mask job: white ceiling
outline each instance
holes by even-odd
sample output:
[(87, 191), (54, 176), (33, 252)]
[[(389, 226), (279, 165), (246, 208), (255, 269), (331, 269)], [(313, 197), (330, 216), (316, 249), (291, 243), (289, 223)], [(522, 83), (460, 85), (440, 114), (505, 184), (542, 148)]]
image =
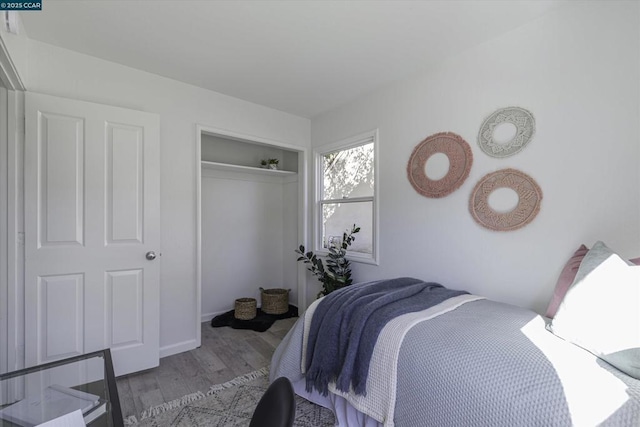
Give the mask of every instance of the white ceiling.
[(506, 1), (480, 0), (436, 1), (137, 1), (60, 1), (46, 0), (42, 12), (24, 12), (21, 16), (28, 36), (34, 39), (188, 83), (304, 117), (311, 117), (341, 105), (391, 82), (415, 75), (433, 64), (531, 21), (559, 4), (559, 0)]

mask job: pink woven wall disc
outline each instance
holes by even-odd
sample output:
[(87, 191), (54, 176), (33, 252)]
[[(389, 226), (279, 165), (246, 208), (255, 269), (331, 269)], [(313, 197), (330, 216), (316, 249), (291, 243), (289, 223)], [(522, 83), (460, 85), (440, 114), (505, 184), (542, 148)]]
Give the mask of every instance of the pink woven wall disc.
[[(469, 175), (473, 160), (473, 155), (469, 144), (460, 136), (451, 132), (443, 132), (429, 136), (415, 147), (408, 162), (407, 169), (408, 179), (415, 190), (423, 196), (431, 198), (440, 198), (448, 195), (460, 187)], [(433, 180), (426, 175), (425, 168), (427, 160), (436, 153), (441, 153), (447, 156), (449, 163), (448, 173), (441, 179)]]
[[(497, 231), (511, 231), (525, 226), (535, 218), (540, 209), (542, 197), (542, 190), (533, 178), (522, 172), (514, 169), (503, 169), (486, 175), (477, 183), (471, 194), (469, 202), (470, 213), (477, 223), (486, 228)], [(498, 212), (491, 208), (488, 202), (489, 194), (500, 188), (510, 188), (516, 192), (519, 199), (517, 205), (510, 212)]]

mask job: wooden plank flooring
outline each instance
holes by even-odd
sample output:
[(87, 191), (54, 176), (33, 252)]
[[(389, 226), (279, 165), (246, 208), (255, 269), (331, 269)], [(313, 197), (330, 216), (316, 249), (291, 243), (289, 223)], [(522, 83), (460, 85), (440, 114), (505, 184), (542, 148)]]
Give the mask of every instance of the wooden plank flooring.
[(213, 328), (208, 323), (202, 323), (202, 346), (194, 350), (161, 359), (159, 367), (131, 375), (119, 377), (116, 381), (124, 418), (133, 415), (139, 418), (142, 411), (152, 406), (164, 403), (198, 391), (206, 392), (211, 385), (219, 384), (269, 365), (274, 350), (298, 318), (277, 320), (270, 329), (262, 333), (249, 330), (238, 330), (227, 327)]

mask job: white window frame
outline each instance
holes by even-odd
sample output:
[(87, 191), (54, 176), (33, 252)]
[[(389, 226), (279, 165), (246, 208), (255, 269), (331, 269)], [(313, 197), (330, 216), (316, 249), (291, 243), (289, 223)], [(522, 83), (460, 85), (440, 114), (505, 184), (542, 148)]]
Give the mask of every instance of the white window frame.
[[(314, 173), (315, 179), (313, 219), (314, 227), (313, 235), (314, 251), (317, 255), (325, 256), (329, 253), (322, 245), (322, 202), (338, 202), (342, 203), (372, 201), (372, 254), (366, 254), (346, 251), (349, 261), (375, 265), (379, 265), (379, 214), (378, 210), (379, 202), (379, 147), (378, 128), (317, 148), (314, 152)], [(367, 144), (373, 143), (374, 151), (374, 193), (372, 197), (363, 197), (335, 200), (323, 200), (323, 156), (332, 152), (344, 150)]]

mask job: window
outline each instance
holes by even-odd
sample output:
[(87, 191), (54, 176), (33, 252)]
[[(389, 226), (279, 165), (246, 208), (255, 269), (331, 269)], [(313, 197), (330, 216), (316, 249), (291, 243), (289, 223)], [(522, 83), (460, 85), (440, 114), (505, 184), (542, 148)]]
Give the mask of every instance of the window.
[(316, 152), (316, 163), (317, 179), (315, 227), (316, 231), (316, 251), (320, 253), (326, 252), (329, 247), (341, 244), (344, 230), (350, 230), (355, 223), (361, 230), (355, 235), (356, 239), (350, 247), (348, 253), (349, 259), (377, 264), (377, 225), (376, 156), (377, 130), (325, 147)]

